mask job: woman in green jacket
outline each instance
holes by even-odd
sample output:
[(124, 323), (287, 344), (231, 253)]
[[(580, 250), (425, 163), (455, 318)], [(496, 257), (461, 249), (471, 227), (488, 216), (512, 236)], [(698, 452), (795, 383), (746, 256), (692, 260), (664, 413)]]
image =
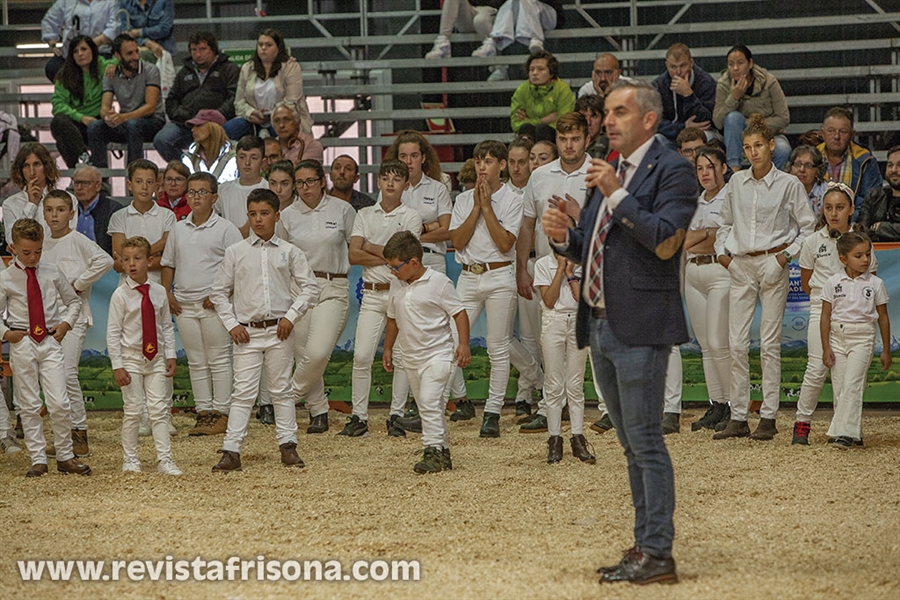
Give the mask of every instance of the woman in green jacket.
[(556, 143), (555, 126), (559, 116), (574, 110), (575, 98), (569, 85), (557, 77), (559, 66), (558, 60), (548, 52), (541, 50), (529, 56), (526, 65), (528, 80), (520, 85), (512, 95), (510, 125), (515, 133), (531, 137), (533, 141), (548, 141)]
[(115, 60), (107, 59), (99, 55), (98, 47), (90, 37), (79, 34), (70, 43), (64, 65), (57, 74), (55, 82), (55, 89), (51, 100), (53, 117), (50, 126), (51, 132), (57, 143), (57, 148), (69, 168), (73, 168), (80, 162), (87, 162), (87, 125), (100, 117), (101, 100), (103, 91), (102, 79), (108, 66), (117, 64)]

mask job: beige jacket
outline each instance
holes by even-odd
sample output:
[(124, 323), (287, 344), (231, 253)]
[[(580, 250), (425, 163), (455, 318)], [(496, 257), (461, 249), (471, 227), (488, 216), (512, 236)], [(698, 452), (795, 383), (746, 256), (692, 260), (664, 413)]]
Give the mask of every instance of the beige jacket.
[(767, 125), (777, 134), (783, 132), (790, 122), (789, 111), (783, 91), (777, 79), (762, 68), (754, 64), (752, 71), (754, 81), (752, 93), (746, 94), (740, 99), (736, 100), (731, 93), (731, 77), (726, 69), (722, 74), (717, 83), (715, 107), (713, 113), (713, 123), (718, 129), (722, 130), (726, 115), (731, 112), (738, 111), (747, 117), (756, 112), (764, 117)]
[[(285, 100), (295, 102), (301, 118), (300, 129), (306, 133), (311, 133), (311, 128), (313, 123), (303, 90), (303, 81), (301, 68), (298, 62), (293, 58), (289, 58), (281, 67), (274, 79), (276, 90), (276, 103)], [(257, 80), (252, 60), (245, 62), (241, 68), (235, 99), (235, 108), (236, 116), (247, 119), (256, 108), (254, 90)]]

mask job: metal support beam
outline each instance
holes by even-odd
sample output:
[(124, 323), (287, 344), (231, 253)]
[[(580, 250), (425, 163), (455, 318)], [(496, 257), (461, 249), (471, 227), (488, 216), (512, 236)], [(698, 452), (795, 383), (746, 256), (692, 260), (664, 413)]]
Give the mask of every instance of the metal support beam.
[[(693, 2), (686, 2), (668, 22), (670, 26), (678, 22), (683, 15), (693, 6)], [(658, 42), (662, 39), (664, 35), (663, 33), (658, 33), (651, 41), (644, 50), (650, 50), (654, 48)]]
[[(874, 0), (865, 0), (868, 5), (873, 8), (874, 11), (880, 14), (887, 14)], [(892, 22), (891, 25), (898, 31), (900, 31), (900, 23), (896, 22)]]

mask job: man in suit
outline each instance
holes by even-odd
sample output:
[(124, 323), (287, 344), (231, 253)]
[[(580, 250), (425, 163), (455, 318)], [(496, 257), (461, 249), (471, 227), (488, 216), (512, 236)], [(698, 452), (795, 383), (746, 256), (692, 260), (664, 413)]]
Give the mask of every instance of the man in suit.
[(109, 198), (103, 190), (100, 171), (95, 167), (85, 164), (79, 164), (75, 171), (73, 178), (74, 195), (78, 203), (77, 208), (78, 219), (77, 230), (99, 245), (107, 254), (112, 255), (112, 246), (111, 237), (107, 232), (109, 221), (112, 214), (123, 207), (120, 203)]
[(696, 207), (694, 172), (689, 162), (653, 138), (663, 109), (659, 93), (645, 82), (620, 81), (607, 93), (605, 124), (611, 147), (622, 156), (613, 164), (593, 158), (586, 180), (595, 190), (576, 227), (570, 229), (564, 201), (548, 208), (542, 218), (544, 231), (553, 239), (557, 250), (584, 267), (577, 322), (577, 340), (580, 348), (590, 343), (596, 376), (610, 416), (627, 459), (635, 517), (635, 544), (617, 565), (599, 568), (603, 582), (617, 581), (675, 583), (678, 578), (671, 550), (674, 533), (674, 475), (661, 428), (667, 363), (671, 347), (688, 339), (679, 281), (679, 261), (682, 243)]

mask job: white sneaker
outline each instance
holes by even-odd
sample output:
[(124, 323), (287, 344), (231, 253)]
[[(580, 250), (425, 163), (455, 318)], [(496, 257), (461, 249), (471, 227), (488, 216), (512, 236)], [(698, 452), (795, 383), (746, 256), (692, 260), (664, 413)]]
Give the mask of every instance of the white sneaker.
[(169, 459), (165, 459), (160, 461), (158, 465), (158, 472), (161, 474), (179, 476), (183, 474), (181, 470), (176, 465), (173, 460)]
[(493, 39), (489, 37), (483, 41), (482, 45), (474, 51), (472, 52), (471, 56), (486, 58), (494, 56), (497, 54), (497, 50), (496, 45)]
[(425, 55), (425, 59), (433, 60), (436, 59), (449, 58), (451, 55), (451, 48), (449, 39), (445, 36), (438, 36), (435, 41), (432, 49)]
[(21, 452), (21, 448), (16, 441), (14, 437), (9, 437), (0, 438), (0, 449), (3, 453), (8, 454), (13, 454)]
[(139, 461), (135, 460), (125, 459), (123, 463), (122, 470), (123, 473), (141, 473), (142, 471), (141, 465)]
[(544, 45), (543, 40), (536, 38), (531, 38), (529, 45), (529, 50), (532, 55), (544, 50)]
[(487, 81), (505, 81), (509, 79), (508, 70), (508, 66), (499, 66), (497, 67), (493, 67), (491, 73), (487, 79)]

